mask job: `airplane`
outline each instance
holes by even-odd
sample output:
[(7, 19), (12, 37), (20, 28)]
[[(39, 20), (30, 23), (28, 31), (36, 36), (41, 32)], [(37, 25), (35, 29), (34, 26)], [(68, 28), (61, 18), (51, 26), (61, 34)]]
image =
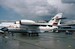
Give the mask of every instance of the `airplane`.
[(24, 20), (16, 21), (15, 23), (9, 22), (2, 22), (0, 25), (0, 30), (6, 32), (19, 33), (26, 33), (30, 35), (30, 34), (34, 34), (38, 35), (39, 31), (40, 32), (52, 31), (53, 29), (57, 29), (61, 22), (61, 19), (65, 19), (63, 18), (62, 17), (62, 13), (60, 13), (56, 14), (48, 23), (38, 23), (32, 20)]

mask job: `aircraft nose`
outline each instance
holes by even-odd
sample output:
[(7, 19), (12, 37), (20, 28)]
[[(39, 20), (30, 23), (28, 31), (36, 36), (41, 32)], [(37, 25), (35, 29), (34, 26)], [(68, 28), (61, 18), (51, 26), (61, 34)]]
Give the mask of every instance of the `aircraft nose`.
[(8, 31), (8, 28), (4, 27), (0, 29), (0, 30), (4, 31)]

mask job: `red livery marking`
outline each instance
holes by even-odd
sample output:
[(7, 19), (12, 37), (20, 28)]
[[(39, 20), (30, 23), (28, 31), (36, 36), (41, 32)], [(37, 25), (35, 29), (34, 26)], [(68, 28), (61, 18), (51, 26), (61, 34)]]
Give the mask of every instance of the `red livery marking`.
[(54, 22), (53, 25), (53, 26), (57, 26), (58, 23)]

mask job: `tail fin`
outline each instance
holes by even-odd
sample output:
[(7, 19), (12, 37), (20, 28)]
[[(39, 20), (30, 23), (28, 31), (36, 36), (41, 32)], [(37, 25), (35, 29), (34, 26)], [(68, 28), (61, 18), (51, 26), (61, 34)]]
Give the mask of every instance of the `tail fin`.
[(61, 20), (62, 16), (62, 13), (59, 13), (53, 17), (48, 23), (49, 23), (49, 25), (55, 26), (60, 25)]

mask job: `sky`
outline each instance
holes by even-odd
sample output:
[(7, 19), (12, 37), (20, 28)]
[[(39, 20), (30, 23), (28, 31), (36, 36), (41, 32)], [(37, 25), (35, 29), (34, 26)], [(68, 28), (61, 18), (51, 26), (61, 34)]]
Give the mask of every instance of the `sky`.
[(37, 21), (40, 20), (50, 20), (51, 18), (52, 17), (58, 13), (63, 13), (63, 16), (68, 18), (69, 19), (75, 19), (75, 0), (0, 0), (0, 20), (17, 20), (24, 19), (37, 20)]

